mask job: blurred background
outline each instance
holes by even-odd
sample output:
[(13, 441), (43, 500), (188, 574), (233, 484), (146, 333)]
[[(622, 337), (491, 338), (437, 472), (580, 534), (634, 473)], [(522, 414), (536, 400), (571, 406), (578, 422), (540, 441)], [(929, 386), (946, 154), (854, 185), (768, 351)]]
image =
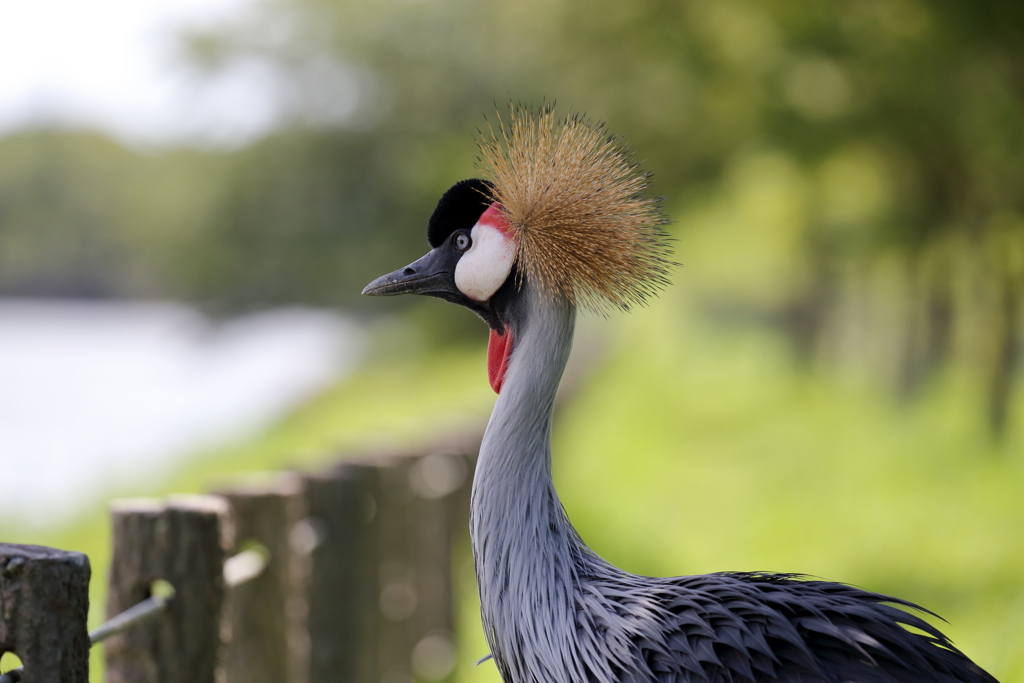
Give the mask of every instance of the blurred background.
[[(582, 320), (586, 376), (556, 422), (554, 475), (568, 513), (595, 551), (636, 574), (672, 575), (734, 569), (802, 572), (905, 597), (941, 614), (955, 643), (1003, 682), (1024, 681), (1024, 442), (1020, 367), (1024, 273), (1024, 5), (1012, 0), (757, 0), (557, 0), (484, 3), (467, 0), (107, 0), (0, 2), (0, 539), (86, 551), (104, 576), (107, 498), (203, 489), (232, 471), (315, 466), (342, 449), (420, 440), (485, 420), (493, 401), (484, 372), (485, 327), (468, 312), (437, 301), (359, 300), (362, 285), (425, 252), (425, 219), (446, 187), (476, 173), (474, 136), (510, 99), (589, 114), (626, 139), (666, 200), (679, 267), (666, 294), (636, 314)], [(469, 554), (461, 559), (461, 646), (450, 679), (496, 682), (479, 629)]]

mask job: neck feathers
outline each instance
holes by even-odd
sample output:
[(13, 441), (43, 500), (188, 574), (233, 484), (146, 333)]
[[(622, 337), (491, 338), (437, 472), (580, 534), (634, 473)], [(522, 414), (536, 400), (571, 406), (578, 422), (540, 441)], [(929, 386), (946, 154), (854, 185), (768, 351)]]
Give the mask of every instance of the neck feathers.
[[(570, 352), (575, 321), (575, 308), (565, 299), (542, 296), (525, 282), (512, 317), (513, 349), (504, 383), (482, 444), (473, 487), (471, 510), (471, 532), (485, 630), (497, 663), (508, 680), (561, 681), (572, 662), (564, 661), (574, 649), (571, 642), (560, 642), (559, 634), (568, 639), (573, 633), (573, 597), (582, 553), (587, 552), (567, 519), (556, 494), (551, 477), (550, 434), (555, 395)], [(534, 644), (527, 661), (521, 647), (524, 641)]]

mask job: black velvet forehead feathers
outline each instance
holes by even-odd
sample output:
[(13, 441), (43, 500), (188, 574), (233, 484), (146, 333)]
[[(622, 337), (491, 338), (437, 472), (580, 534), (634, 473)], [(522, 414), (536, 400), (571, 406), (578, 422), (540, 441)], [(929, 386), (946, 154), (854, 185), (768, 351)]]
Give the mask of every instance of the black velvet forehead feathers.
[(428, 221), (428, 242), (432, 248), (437, 248), (456, 230), (471, 230), (482, 214), (492, 202), (493, 185), (488, 181), (480, 179), (469, 179), (458, 182), (444, 193)]

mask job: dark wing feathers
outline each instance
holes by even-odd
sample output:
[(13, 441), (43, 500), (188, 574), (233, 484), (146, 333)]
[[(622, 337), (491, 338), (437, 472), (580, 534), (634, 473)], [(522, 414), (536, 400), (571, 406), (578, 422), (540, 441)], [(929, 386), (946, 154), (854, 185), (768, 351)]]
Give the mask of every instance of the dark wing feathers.
[(995, 683), (995, 679), (963, 655), (941, 632), (918, 616), (895, 606), (926, 612), (914, 604), (846, 585), (806, 579), (796, 575), (753, 573), (722, 573), (662, 580), (655, 593), (668, 614), (661, 643), (637, 642), (638, 652), (659, 683)]

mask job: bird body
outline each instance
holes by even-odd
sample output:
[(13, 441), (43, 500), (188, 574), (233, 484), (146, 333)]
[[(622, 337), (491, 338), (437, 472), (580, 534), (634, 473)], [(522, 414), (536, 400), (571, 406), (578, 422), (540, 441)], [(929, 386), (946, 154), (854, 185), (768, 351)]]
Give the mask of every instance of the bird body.
[[(377, 279), (363, 291), (369, 294), (421, 293), (468, 306), (492, 328), (487, 365), (492, 385), (499, 394), (481, 446), (471, 497), (470, 527), (484, 631), (504, 683), (770, 683), (892, 683), (972, 681), (994, 683), (994, 679), (957, 650), (937, 629), (904, 608), (920, 609), (910, 603), (841, 584), (768, 573), (724, 573), (659, 579), (629, 574), (605, 562), (586, 546), (565, 515), (552, 481), (550, 441), (555, 395), (571, 349), (577, 306), (599, 308), (602, 301), (622, 309), (639, 302), (663, 284), (664, 246), (655, 205), (636, 198), (643, 185), (633, 167), (592, 127), (571, 118), (558, 127), (547, 108), (538, 115), (514, 109), (511, 132), (503, 132), (504, 148), (494, 137), (480, 146), (497, 182), (476, 180), (459, 183), (443, 196), (427, 227), (432, 251), (411, 265)], [(599, 206), (615, 230), (604, 233), (593, 205)], [(572, 259), (561, 251), (565, 239), (576, 244)], [(564, 166), (572, 183), (559, 181)], [(567, 271), (557, 269), (568, 258)]]
[[(552, 482), (550, 436), (555, 395), (570, 349), (576, 310), (564, 300), (551, 302), (526, 284), (508, 322), (516, 347), (480, 450), (471, 503), (471, 530), (484, 629), (503, 679), (510, 683), (573, 683), (782, 681), (937, 682), (994, 680), (955, 649), (941, 633), (919, 617), (891, 605), (916, 608), (909, 603), (840, 584), (767, 573), (724, 573), (659, 579), (629, 574), (602, 560), (585, 545), (565, 515)], [(899, 624), (915, 627), (927, 635), (913, 634)]]

